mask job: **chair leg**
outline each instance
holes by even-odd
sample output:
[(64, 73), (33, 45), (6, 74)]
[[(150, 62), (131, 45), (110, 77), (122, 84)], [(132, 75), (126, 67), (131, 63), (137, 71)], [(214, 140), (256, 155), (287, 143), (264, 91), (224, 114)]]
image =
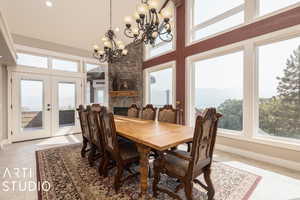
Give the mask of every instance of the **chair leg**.
[(123, 168), (122, 166), (118, 166), (117, 169), (117, 175), (116, 173), (115, 178), (114, 185), (115, 191), (117, 194), (120, 188), (122, 175), (123, 175)]
[(154, 178), (152, 188), (153, 192), (153, 196), (156, 197), (157, 197), (158, 193), (158, 184), (160, 180), (160, 170), (156, 167), (154, 167)]
[(96, 146), (92, 144), (91, 147), (91, 149), (88, 156), (88, 161), (90, 166), (92, 167), (94, 164), (94, 159), (96, 152)]
[(101, 159), (100, 166), (99, 166), (101, 169), (101, 174), (104, 176), (102, 177), (106, 177), (108, 176), (108, 172), (109, 158), (107, 152), (105, 152), (103, 158)]
[(211, 175), (211, 171), (209, 168), (205, 170), (204, 173), (204, 178), (208, 187), (208, 200), (213, 200), (213, 199), (215, 192), (213, 184), (211, 180), (210, 173)]
[(86, 138), (84, 136), (83, 138), (83, 145), (81, 151), (81, 157), (84, 158), (86, 153), (86, 150), (88, 142)]
[(193, 182), (192, 181), (188, 181), (184, 183), (185, 191), (186, 196), (187, 200), (193, 200), (192, 192), (193, 188)]

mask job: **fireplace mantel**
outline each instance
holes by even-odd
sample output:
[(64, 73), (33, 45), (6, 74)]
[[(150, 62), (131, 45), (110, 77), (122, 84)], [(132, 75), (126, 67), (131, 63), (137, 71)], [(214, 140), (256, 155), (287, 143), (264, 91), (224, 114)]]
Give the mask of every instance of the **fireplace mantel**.
[(134, 97), (138, 96), (138, 91), (130, 90), (132, 91), (110, 91), (110, 96), (113, 97)]

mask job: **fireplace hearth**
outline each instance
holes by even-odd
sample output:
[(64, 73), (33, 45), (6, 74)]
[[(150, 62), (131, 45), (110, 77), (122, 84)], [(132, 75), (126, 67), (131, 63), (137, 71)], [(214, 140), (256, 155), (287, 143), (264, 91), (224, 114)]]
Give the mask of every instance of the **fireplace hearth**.
[(128, 114), (128, 107), (113, 107), (113, 113), (116, 115), (127, 116)]

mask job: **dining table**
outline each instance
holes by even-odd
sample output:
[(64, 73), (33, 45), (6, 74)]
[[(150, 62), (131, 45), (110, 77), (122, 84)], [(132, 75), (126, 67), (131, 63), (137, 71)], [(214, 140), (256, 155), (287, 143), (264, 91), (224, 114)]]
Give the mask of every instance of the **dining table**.
[(150, 120), (145, 120), (137, 118), (133, 118), (122, 116), (114, 115), (115, 122), (117, 134), (123, 137), (132, 141), (136, 144), (137, 148), (140, 158), (139, 164), (140, 164), (140, 193), (142, 197), (148, 196), (147, 192), (148, 188), (148, 181), (149, 159), (149, 155), (151, 150), (155, 150), (159, 152), (165, 151), (173, 147), (192, 141), (193, 137), (194, 129), (188, 126), (176, 124), (161, 122)]

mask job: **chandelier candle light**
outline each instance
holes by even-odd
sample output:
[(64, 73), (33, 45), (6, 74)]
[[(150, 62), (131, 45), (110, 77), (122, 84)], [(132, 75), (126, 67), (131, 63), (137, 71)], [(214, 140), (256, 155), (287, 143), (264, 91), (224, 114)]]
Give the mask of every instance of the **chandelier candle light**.
[[(98, 45), (94, 45), (94, 50), (93, 57), (97, 59), (101, 62), (105, 62), (112, 63), (116, 62), (122, 57), (127, 55), (128, 51), (125, 47), (125, 44), (120, 40), (115, 41), (116, 37), (115, 33), (112, 29), (112, 0), (110, 0), (110, 27), (103, 38), (102, 37), (102, 41), (104, 45), (104, 49), (102, 50), (101, 51)], [(120, 29), (116, 28), (116, 32), (120, 31), (118, 30)]]
[(141, 0), (142, 3), (137, 7), (137, 10), (134, 15), (136, 25), (132, 26), (133, 19), (130, 15), (124, 18), (126, 25), (124, 32), (125, 35), (130, 38), (133, 38), (135, 43), (139, 43), (143, 42), (146, 44), (150, 44), (155, 47), (155, 42), (157, 38), (165, 42), (171, 42), (173, 38), (170, 22), (170, 20), (172, 13), (170, 8), (165, 8), (168, 2), (167, 0), (159, 11), (158, 10), (159, 4), (159, 0)]

